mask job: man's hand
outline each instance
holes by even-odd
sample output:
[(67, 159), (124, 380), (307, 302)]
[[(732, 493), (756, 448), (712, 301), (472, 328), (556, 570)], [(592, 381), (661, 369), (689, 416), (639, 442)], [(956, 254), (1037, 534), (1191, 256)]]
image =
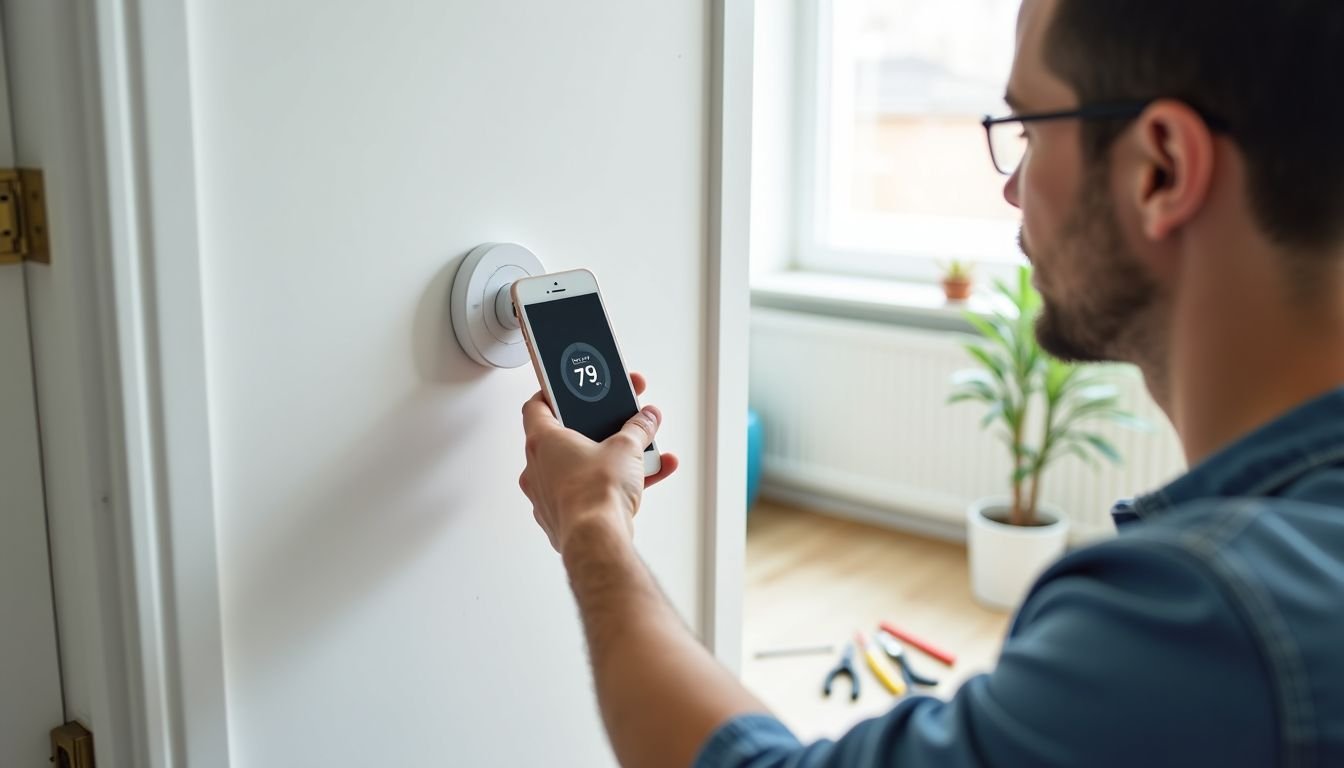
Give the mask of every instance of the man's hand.
[[(632, 519), (639, 509), (643, 490), (674, 473), (680, 463), (673, 454), (662, 454), (660, 473), (648, 478), (644, 476), (643, 449), (653, 441), (661, 421), (661, 413), (650, 405), (626, 422), (621, 431), (599, 444), (574, 431), (561, 427), (540, 391), (523, 406), (527, 465), (519, 479), (520, 487), (533, 503), (535, 519), (547, 534), (553, 547), (563, 553), (574, 532), (593, 525), (617, 528), (628, 538), (632, 533)], [(638, 373), (630, 377), (637, 395), (644, 393), (646, 382)]]

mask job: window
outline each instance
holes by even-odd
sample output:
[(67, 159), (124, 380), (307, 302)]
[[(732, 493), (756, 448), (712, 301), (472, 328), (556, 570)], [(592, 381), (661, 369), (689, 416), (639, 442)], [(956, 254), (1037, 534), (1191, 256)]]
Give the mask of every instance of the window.
[(992, 273), (1023, 261), (1015, 240), (1021, 217), (1001, 196), (1005, 180), (990, 164), (980, 120), (986, 114), (1003, 112), (1002, 94), (1011, 64), (1019, 0), (818, 0), (814, 6), (816, 18), (803, 24), (803, 63), (815, 73), (815, 86), (803, 98), (815, 108), (803, 112), (816, 118), (801, 130), (799, 267), (810, 270), (926, 280), (937, 279), (940, 264), (954, 259), (975, 262)]

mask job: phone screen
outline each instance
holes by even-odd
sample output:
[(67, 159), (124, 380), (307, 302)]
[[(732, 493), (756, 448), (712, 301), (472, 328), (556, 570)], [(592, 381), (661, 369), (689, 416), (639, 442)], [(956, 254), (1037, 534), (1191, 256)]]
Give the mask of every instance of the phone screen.
[(638, 409), (598, 294), (590, 293), (552, 301), (524, 305), (534, 342), (563, 424), (599, 443), (619, 431)]

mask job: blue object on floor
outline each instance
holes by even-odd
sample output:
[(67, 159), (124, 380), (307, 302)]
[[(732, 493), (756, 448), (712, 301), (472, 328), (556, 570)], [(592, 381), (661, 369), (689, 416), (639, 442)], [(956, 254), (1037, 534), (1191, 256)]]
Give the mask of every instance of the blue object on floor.
[(749, 408), (747, 420), (747, 508), (749, 512), (759, 496), (763, 447), (763, 428), (758, 414)]

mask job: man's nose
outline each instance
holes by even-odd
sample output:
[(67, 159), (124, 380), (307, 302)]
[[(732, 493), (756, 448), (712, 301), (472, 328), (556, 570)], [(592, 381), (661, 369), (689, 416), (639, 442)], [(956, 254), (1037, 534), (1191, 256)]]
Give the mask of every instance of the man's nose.
[(1015, 208), (1021, 209), (1019, 191), (1021, 167), (1019, 166), (1008, 179), (1005, 184), (1003, 192), (1005, 200)]

